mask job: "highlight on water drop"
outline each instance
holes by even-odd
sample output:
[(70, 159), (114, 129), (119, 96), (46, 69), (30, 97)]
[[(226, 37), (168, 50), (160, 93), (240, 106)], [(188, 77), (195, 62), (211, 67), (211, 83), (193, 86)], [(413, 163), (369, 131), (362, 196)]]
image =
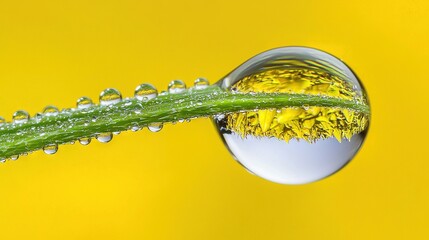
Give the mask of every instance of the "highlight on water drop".
[[(370, 112), (360, 111), (354, 109), (303, 104), (301, 106), (276, 109), (264, 109), (224, 114), (213, 118), (222, 139), (237, 161), (248, 170), (256, 175), (271, 181), (284, 184), (300, 184), (312, 182), (326, 177), (336, 172), (347, 164), (356, 154), (362, 145), (369, 126)], [(369, 109), (369, 102), (365, 90), (357, 77), (350, 68), (338, 59), (327, 53), (314, 49), (302, 47), (285, 47), (271, 50), (260, 54), (244, 63), (216, 84), (226, 90), (241, 93), (283, 93), (311, 95), (341, 99), (358, 103)]]
[(186, 84), (181, 80), (172, 80), (168, 86), (168, 92), (171, 94), (177, 94), (185, 92), (186, 88)]
[(107, 88), (100, 93), (99, 99), (100, 103), (102, 106), (106, 106), (118, 103), (122, 100), (122, 96), (120, 92), (117, 90), (113, 88)]
[(134, 94), (135, 98), (141, 101), (148, 101), (152, 99), (157, 97), (158, 93), (157, 89), (152, 85), (148, 83), (144, 83), (136, 87)]

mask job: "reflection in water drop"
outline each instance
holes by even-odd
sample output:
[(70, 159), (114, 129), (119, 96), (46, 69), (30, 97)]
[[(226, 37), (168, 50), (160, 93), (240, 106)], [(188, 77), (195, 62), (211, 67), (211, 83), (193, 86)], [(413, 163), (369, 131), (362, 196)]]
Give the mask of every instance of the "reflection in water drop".
[(58, 145), (56, 144), (49, 144), (44, 147), (43, 148), (44, 153), (48, 154), (52, 155), (50, 154), (55, 154), (58, 150)]
[(19, 110), (14, 113), (12, 118), (14, 123), (24, 123), (28, 121), (29, 120), (29, 116), (28, 112), (27, 112), (23, 110)]
[(76, 103), (77, 108), (79, 109), (83, 109), (88, 108), (92, 106), (93, 106), (93, 102), (91, 98), (84, 96), (80, 98), (79, 98)]
[(135, 98), (141, 101), (147, 101), (157, 97), (158, 93), (157, 89), (152, 85), (147, 83), (146, 83), (138, 86), (137, 87), (134, 94)]
[(185, 92), (186, 88), (186, 87), (185, 83), (181, 80), (172, 80), (168, 86), (168, 92), (171, 94), (177, 94)]
[[(299, 107), (293, 107), (277, 109), (263, 109), (252, 111), (231, 113), (214, 116), (213, 119), (224, 143), (238, 162), (251, 172), (270, 181), (286, 184), (303, 184), (322, 179), (336, 172), (348, 163), (355, 155), (363, 143), (369, 125), (370, 113), (341, 107), (326, 107), (318, 106), (316, 102), (313, 106), (303, 104)], [(299, 47), (290, 47), (271, 50), (256, 56), (243, 64), (216, 84), (226, 90), (241, 93), (288, 93), (313, 95), (337, 98), (363, 105), (369, 109), (368, 101), (366, 93), (357, 77), (346, 65), (336, 58), (326, 53), (314, 49)]]
[(58, 108), (54, 106), (50, 105), (46, 106), (43, 110), (43, 114), (46, 116), (54, 116), (58, 114), (59, 112)]
[(197, 89), (198, 90), (207, 88), (209, 85), (209, 81), (205, 78), (197, 78), (194, 82), (194, 89)]
[(107, 143), (111, 141), (113, 137), (113, 134), (111, 133), (101, 133), (97, 135), (96, 138), (99, 142), (103, 143)]
[(118, 103), (119, 102), (122, 100), (122, 96), (120, 92), (118, 90), (111, 88), (109, 88), (104, 90), (100, 93), (99, 100), (101, 105), (106, 106)]
[(365, 136), (364, 134), (354, 135), (350, 141), (345, 140), (341, 143), (334, 138), (330, 138), (311, 143), (301, 140), (292, 139), (288, 143), (282, 140), (267, 137), (259, 138), (252, 136), (248, 136), (244, 139), (235, 133), (224, 133), (223, 137), (231, 152), (239, 162), (251, 172), (270, 181), (286, 184), (301, 184), (315, 181), (326, 177), (336, 172), (348, 163), (353, 157), (359, 149)]
[(81, 138), (79, 139), (79, 143), (82, 145), (87, 145), (91, 142), (91, 138), (85, 137), (86, 138)]
[(149, 124), (148, 129), (152, 132), (159, 132), (161, 129), (162, 131), (163, 125), (162, 123), (154, 123), (150, 125)]

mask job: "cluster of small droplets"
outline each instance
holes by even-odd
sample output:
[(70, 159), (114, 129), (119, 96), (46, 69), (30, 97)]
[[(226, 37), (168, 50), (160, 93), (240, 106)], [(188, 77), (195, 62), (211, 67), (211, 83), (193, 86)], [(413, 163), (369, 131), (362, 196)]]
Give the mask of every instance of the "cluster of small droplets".
[[(181, 94), (186, 92), (186, 84), (181, 80), (174, 80), (169, 83), (167, 91), (162, 91), (159, 95), (157, 89), (152, 84), (146, 83), (141, 84), (136, 87), (134, 93), (134, 98), (140, 101), (145, 102), (154, 99), (159, 96), (170, 94)], [(107, 88), (100, 93), (99, 98), (99, 102), (101, 106), (109, 107), (122, 101), (122, 94), (117, 89), (111, 88)], [(33, 119), (39, 121), (44, 117), (50, 117), (58, 115), (60, 111), (56, 106), (48, 105), (43, 110), (41, 113), (36, 113)], [(24, 124), (30, 120), (30, 116), (28, 112), (23, 110), (19, 110), (14, 113), (12, 119), (13, 123), (18, 124)], [(76, 110), (80, 110), (89, 108), (95, 105), (91, 98), (84, 96), (76, 100)], [(101, 133), (95, 134), (95, 139), (102, 143), (108, 143), (113, 139), (113, 135), (119, 135), (121, 132), (105, 132)], [(207, 79), (200, 77), (195, 80), (193, 89), (198, 90), (204, 89), (209, 86), (209, 82)], [(58, 143), (53, 143), (47, 145), (42, 148), (43, 152), (50, 155), (55, 154), (58, 150)], [(158, 122), (147, 125), (149, 131), (154, 132), (158, 132), (162, 130), (163, 126), (163, 122)], [(79, 143), (84, 146), (91, 143), (92, 137), (83, 137), (78, 139)], [(143, 126), (135, 125), (130, 127), (129, 130), (136, 132), (142, 130)], [(25, 156), (29, 153), (22, 153), (24, 154), (10, 156), (9, 160), (16, 160), (21, 156)], [(75, 109), (66, 108), (60, 112), (70, 112), (75, 111)], [(3, 117), (0, 117), (0, 126), (7, 123)], [(0, 158), (0, 162), (5, 162), (7, 158)], [(185, 122), (184, 118), (177, 121), (180, 122)], [(93, 122), (97, 121), (96, 117), (92, 121)], [(73, 140), (70, 144), (74, 144)]]

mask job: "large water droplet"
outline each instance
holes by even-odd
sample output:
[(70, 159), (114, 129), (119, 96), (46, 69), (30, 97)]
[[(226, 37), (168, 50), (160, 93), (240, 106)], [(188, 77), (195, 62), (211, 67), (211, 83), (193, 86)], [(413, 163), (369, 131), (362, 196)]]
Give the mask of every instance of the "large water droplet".
[(107, 143), (111, 141), (113, 137), (113, 134), (109, 132), (110, 133), (101, 133), (96, 136), (96, 138), (99, 142), (103, 143)]
[(101, 105), (106, 106), (118, 103), (122, 100), (122, 96), (120, 92), (118, 90), (111, 88), (109, 88), (104, 90), (100, 93), (99, 100)]
[(44, 147), (43, 148), (43, 152), (47, 154), (55, 154), (58, 150), (58, 145), (56, 144), (49, 144)]
[(83, 109), (88, 108), (92, 106), (93, 106), (93, 102), (91, 98), (84, 96), (80, 98), (79, 98), (76, 103), (77, 108), (79, 109)]
[(152, 123), (154, 124), (150, 124), (148, 127), (148, 129), (152, 132), (159, 132), (161, 129), (162, 131), (163, 125), (162, 123)]
[(12, 118), (14, 123), (24, 123), (28, 121), (29, 120), (29, 116), (28, 112), (27, 112), (23, 110), (19, 110), (14, 113)]
[(209, 85), (209, 81), (205, 78), (197, 78), (194, 82), (194, 88), (198, 90), (207, 88)]
[(177, 94), (182, 93), (186, 90), (186, 86), (184, 82), (181, 80), (172, 80), (168, 86), (168, 92), (171, 94)]
[(19, 155), (12, 155), (10, 158), (10, 159), (15, 161), (16, 160), (19, 158)]
[(54, 106), (50, 105), (49, 105), (45, 107), (43, 111), (43, 114), (46, 116), (54, 116), (58, 114), (59, 112), (58, 108)]
[(135, 98), (136, 98), (141, 101), (147, 101), (157, 97), (158, 93), (157, 89), (153, 86), (153, 85), (147, 83), (137, 86), (137, 87), (134, 94)]
[[(274, 109), (265, 109), (254, 111), (225, 114), (213, 118), (221, 136), (232, 154), (244, 167), (254, 174), (274, 182), (286, 184), (300, 184), (312, 182), (327, 177), (344, 167), (355, 155), (360, 148), (365, 138), (369, 125), (370, 113), (338, 107), (322, 107), (315, 105), (302, 104), (301, 107)], [(359, 80), (345, 64), (336, 58), (326, 53), (314, 49), (299, 47), (289, 47), (271, 50), (258, 55), (244, 63), (216, 84), (229, 91), (253, 94), (264, 93), (292, 93), (314, 95), (326, 98), (333, 97), (350, 101), (357, 99), (369, 109), (367, 95)]]

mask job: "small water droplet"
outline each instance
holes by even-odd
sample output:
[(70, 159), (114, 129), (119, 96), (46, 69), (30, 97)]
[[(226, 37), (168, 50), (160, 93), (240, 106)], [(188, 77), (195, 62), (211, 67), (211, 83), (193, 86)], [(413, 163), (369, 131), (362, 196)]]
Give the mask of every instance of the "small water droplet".
[(197, 78), (194, 82), (194, 88), (198, 90), (207, 88), (209, 85), (209, 81), (205, 78), (199, 77), (201, 78)]
[(131, 127), (131, 131), (136, 132), (142, 129), (142, 128), (136, 125)]
[(168, 92), (171, 94), (177, 94), (182, 93), (186, 90), (186, 86), (184, 82), (181, 80), (172, 80), (168, 86)]
[(115, 135), (118, 135), (122, 132), (118, 131), (114, 131), (116, 132), (112, 132), (114, 136)]
[(0, 125), (2, 125), (6, 123), (6, 120), (2, 117), (0, 115)]
[(12, 118), (14, 123), (24, 123), (28, 121), (29, 117), (29, 116), (28, 112), (27, 112), (23, 110), (19, 110), (17, 111), (13, 114), (13, 118)]
[(58, 150), (58, 145), (56, 144), (49, 144), (44, 147), (43, 148), (43, 152), (50, 155), (53, 154), (55, 154)]
[(109, 132), (110, 133), (101, 133), (96, 136), (96, 138), (99, 142), (103, 143), (107, 143), (111, 141), (113, 137), (113, 134)]
[(46, 106), (43, 110), (43, 114), (46, 116), (54, 116), (58, 114), (59, 112), (58, 108), (54, 106), (50, 105)]
[(10, 158), (10, 159), (15, 161), (16, 160), (19, 158), (19, 155), (12, 155)]
[(157, 97), (158, 93), (157, 89), (152, 85), (148, 83), (144, 83), (144, 84), (139, 85), (135, 90), (134, 94), (135, 98), (141, 101), (147, 101)]
[(91, 138), (85, 137), (86, 138), (81, 138), (79, 139), (79, 143), (83, 145), (87, 145), (91, 142)]
[(6, 158), (0, 158), (0, 163), (5, 163), (6, 162)]
[(99, 100), (101, 105), (106, 106), (118, 103), (122, 100), (122, 96), (120, 92), (117, 90), (113, 88), (109, 88), (104, 90), (100, 93)]
[(88, 108), (92, 106), (93, 106), (93, 102), (91, 98), (84, 96), (80, 98), (79, 98), (76, 103), (77, 108), (79, 109), (83, 109)]
[(148, 129), (152, 132), (158, 132), (163, 128), (163, 124), (161, 123), (154, 123), (150, 125), (149, 124)]

